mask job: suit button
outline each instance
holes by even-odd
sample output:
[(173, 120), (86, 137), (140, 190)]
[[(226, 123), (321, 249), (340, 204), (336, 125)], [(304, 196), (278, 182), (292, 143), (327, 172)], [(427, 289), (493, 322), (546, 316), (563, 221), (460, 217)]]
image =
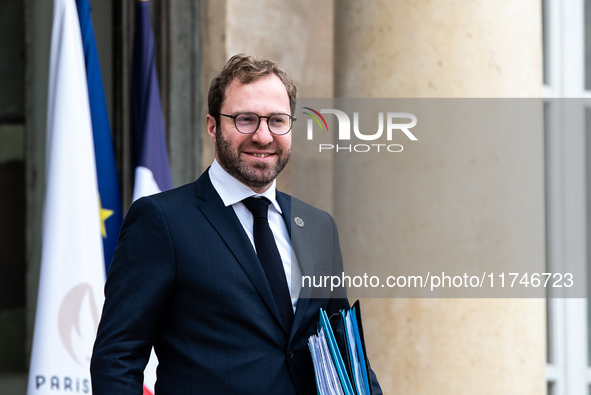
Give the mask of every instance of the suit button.
[(290, 347), (288, 350), (288, 357), (291, 359), (293, 359), (294, 355), (293, 351)]

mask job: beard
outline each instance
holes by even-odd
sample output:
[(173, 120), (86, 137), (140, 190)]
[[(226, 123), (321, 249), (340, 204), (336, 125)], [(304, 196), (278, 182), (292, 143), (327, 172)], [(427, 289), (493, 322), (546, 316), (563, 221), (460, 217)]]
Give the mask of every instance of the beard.
[[(248, 164), (244, 162), (240, 156), (240, 147), (234, 151), (231, 146), (230, 142), (224, 138), (220, 128), (216, 128), (216, 150), (219, 163), (223, 169), (235, 178), (244, 184), (252, 188), (262, 188), (272, 183), (275, 179), (288, 163), (291, 155), (291, 149), (287, 150), (279, 149), (275, 154), (277, 159), (274, 164), (257, 163), (253, 164)], [(269, 146), (261, 146), (255, 143), (251, 143), (253, 149), (264, 149)]]

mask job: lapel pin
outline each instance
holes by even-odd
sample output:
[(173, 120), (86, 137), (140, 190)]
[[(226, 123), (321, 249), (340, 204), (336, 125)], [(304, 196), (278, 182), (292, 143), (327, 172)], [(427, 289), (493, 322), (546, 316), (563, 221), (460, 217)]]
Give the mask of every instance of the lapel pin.
[(294, 216), (294, 221), (297, 226), (299, 227), (303, 227), (304, 225), (304, 220), (297, 216), (295, 218)]

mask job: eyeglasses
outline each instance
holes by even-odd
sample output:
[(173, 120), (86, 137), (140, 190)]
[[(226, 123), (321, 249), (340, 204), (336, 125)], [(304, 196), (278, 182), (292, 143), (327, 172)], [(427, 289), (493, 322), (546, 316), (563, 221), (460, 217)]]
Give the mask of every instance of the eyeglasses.
[(287, 114), (275, 114), (268, 116), (259, 116), (258, 114), (250, 112), (247, 112), (234, 115), (229, 115), (218, 113), (220, 115), (234, 119), (235, 126), (238, 131), (243, 134), (250, 134), (256, 132), (259, 128), (261, 119), (266, 118), (268, 127), (271, 133), (278, 135), (283, 135), (288, 133), (292, 127), (292, 123), (297, 119)]

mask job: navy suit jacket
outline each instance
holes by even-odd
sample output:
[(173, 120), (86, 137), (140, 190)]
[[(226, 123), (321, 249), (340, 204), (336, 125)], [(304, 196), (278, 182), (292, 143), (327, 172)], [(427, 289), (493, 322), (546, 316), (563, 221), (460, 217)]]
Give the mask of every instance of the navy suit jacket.
[[(349, 306), (347, 299), (324, 290), (312, 296), (309, 289), (302, 289), (290, 332), (285, 330), (264, 273), (252, 245), (231, 206), (226, 207), (213, 187), (206, 171), (195, 183), (140, 199), (132, 205), (125, 219), (105, 287), (106, 298), (91, 361), (93, 395), (142, 394), (143, 372), (153, 345), (158, 358), (156, 394), (316, 394), (315, 379), (307, 340), (316, 330), (320, 308), (326, 309), (329, 315)], [(292, 239), (292, 244), (303, 275), (341, 275), (342, 260), (335, 223), (326, 213), (278, 191), (277, 198)], [(291, 226), (296, 215), (304, 221), (304, 226)]]

